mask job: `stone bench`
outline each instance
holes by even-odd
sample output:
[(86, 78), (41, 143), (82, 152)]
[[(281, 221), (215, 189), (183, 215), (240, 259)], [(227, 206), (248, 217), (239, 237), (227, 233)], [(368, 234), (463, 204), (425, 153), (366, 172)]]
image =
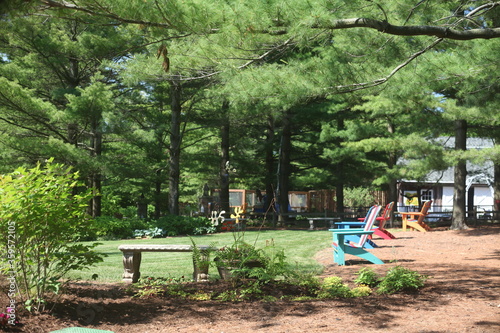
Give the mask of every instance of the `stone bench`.
[[(192, 252), (194, 248), (190, 245), (121, 245), (117, 248), (123, 253), (123, 264), (124, 266), (123, 281), (129, 283), (136, 283), (140, 277), (140, 267), (142, 255), (142, 252)], [(208, 281), (208, 266), (201, 270), (194, 259), (193, 264), (194, 268), (193, 277), (194, 281)], [(200, 245), (196, 247), (201, 251), (216, 250), (210, 246)], [(201, 260), (208, 262), (209, 258), (202, 251), (202, 256)]]
[(309, 224), (310, 225), (309, 230), (315, 230), (315, 228), (314, 223), (317, 222), (324, 221), (327, 223), (326, 227), (330, 229), (332, 229), (334, 228), (334, 224), (336, 221), (340, 221), (340, 218), (328, 217), (316, 217), (312, 218), (308, 218)]

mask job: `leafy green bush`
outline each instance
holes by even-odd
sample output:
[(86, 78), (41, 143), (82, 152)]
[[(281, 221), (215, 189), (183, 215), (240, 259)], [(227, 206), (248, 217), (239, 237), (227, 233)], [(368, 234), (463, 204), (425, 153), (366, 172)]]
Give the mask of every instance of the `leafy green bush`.
[[(254, 245), (246, 243), (244, 239), (244, 233), (236, 232), (233, 234), (234, 238), (234, 242), (230, 245), (217, 250), (213, 250), (215, 258), (211, 264), (216, 266), (222, 279), (243, 279), (250, 278), (255, 280), (259, 283), (267, 283), (279, 279), (285, 279), (297, 275), (286, 261), (284, 250), (275, 248), (274, 242), (268, 242), (264, 249), (256, 248)], [(201, 261), (194, 251), (194, 261)], [(193, 240), (193, 246), (196, 246)]]
[(215, 227), (213, 227), (209, 219), (202, 217), (192, 217), (182, 216), (168, 215), (150, 223), (150, 227), (154, 228), (155, 227), (159, 228), (163, 230), (167, 236), (188, 235), (198, 235), (216, 232)]
[(109, 216), (102, 216), (96, 218), (93, 227), (94, 235), (94, 239), (107, 240), (123, 239), (134, 238), (134, 231), (140, 229), (148, 229), (148, 223), (144, 219), (134, 218), (127, 218), (121, 219)]
[(324, 278), (320, 291), (318, 295), (319, 298), (340, 297), (353, 297), (351, 290), (348, 285), (343, 283), (342, 278), (335, 276), (331, 277)]
[(364, 285), (362, 285), (351, 289), (351, 293), (353, 297), (364, 297), (368, 296), (372, 293), (372, 289), (368, 286)]
[(377, 286), (380, 282), (380, 278), (376, 272), (371, 268), (361, 268), (358, 273), (355, 274), (359, 276), (353, 281), (357, 284), (361, 285), (365, 285), (369, 287), (373, 287)]
[(149, 220), (137, 218), (118, 218), (110, 216), (103, 216), (95, 218), (95, 221), (82, 234), (82, 240), (107, 240), (126, 239), (138, 237), (148, 237), (153, 238), (158, 237), (184, 235), (198, 235), (215, 232), (216, 228), (210, 224), (210, 220), (200, 217), (190, 217), (169, 215), (156, 220)]
[(347, 207), (367, 207), (373, 204), (373, 195), (369, 188), (359, 187), (353, 187), (351, 188), (345, 188), (344, 193), (344, 201)]
[(281, 279), (285, 280), (289, 280), (297, 275), (294, 268), (286, 261), (286, 256), (283, 249), (277, 249), (273, 242), (267, 244), (265, 248), (263, 248), (262, 252), (265, 259), (261, 261), (263, 261), (264, 265), (255, 269), (250, 276), (259, 278), (259, 280), (266, 283), (269, 281)]
[(423, 287), (428, 277), (417, 272), (400, 266), (395, 266), (389, 270), (378, 286), (377, 292), (383, 294), (391, 294), (402, 291), (414, 291), (419, 289)]
[(90, 190), (75, 194), (78, 185), (78, 173), (72, 173), (71, 169), (59, 164), (53, 164), (50, 159), (43, 167), (39, 164), (33, 169), (20, 168), (8, 175), (0, 176), (0, 247), (5, 255), (0, 257), (0, 272), (14, 279), (22, 300), (29, 310), (44, 310), (47, 295), (57, 293), (61, 285), (60, 279), (70, 270), (82, 270), (102, 260), (102, 256), (92, 250), (98, 244), (84, 245), (76, 242), (82, 239), (80, 231), (89, 227), (91, 221), (85, 212), (91, 196)]
[(135, 238), (154, 238), (161, 237), (165, 236), (166, 233), (161, 228), (155, 227), (154, 228), (144, 229), (138, 229), (134, 230), (134, 234), (133, 232)]

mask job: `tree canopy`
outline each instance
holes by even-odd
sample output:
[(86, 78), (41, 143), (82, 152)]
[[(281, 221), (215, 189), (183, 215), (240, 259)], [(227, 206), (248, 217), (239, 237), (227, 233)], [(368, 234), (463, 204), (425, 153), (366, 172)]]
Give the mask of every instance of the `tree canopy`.
[[(395, 180), (410, 177), (417, 180), (431, 170), (442, 169), (471, 158), (468, 151), (447, 152), (432, 139), (441, 136), (453, 136), (456, 121), (468, 121), (469, 135), (491, 137), (484, 128), (497, 128), (498, 65), (495, 56), (500, 35), (500, 2), (476, 1), (321, 1), (250, 1), (193, 0), (178, 2), (158, 0), (133, 1), (101, 0), (58, 1), (44, 0), (24, 2), (22, 7), (2, 6), (0, 23), (5, 34), (0, 39), (0, 141), (5, 169), (51, 157), (76, 166), (105, 200), (105, 213), (112, 213), (111, 197), (121, 198), (114, 205), (131, 205), (143, 194), (155, 205), (156, 215), (164, 211), (179, 213), (179, 202), (193, 202), (205, 183), (220, 189), (227, 180), (236, 185), (280, 190), (331, 187), (341, 193), (344, 186), (375, 185), (396, 195)], [(475, 155), (474, 160), (490, 160), (498, 165), (498, 146), (491, 153)], [(100, 214), (101, 199), (94, 201), (94, 214)], [(458, 229), (465, 225), (464, 219), (456, 217)], [(286, 207), (286, 197), (281, 197), (280, 207)], [(401, 159), (411, 162), (402, 166)]]

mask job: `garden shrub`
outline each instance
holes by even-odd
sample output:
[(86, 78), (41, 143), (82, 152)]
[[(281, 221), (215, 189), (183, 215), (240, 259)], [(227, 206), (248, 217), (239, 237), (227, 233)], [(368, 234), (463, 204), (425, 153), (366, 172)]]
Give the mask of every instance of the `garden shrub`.
[(354, 297), (364, 297), (368, 296), (372, 293), (372, 289), (368, 286), (366, 285), (362, 285), (351, 289), (351, 295)]
[(383, 294), (391, 294), (402, 291), (414, 291), (419, 289), (423, 287), (428, 277), (417, 272), (400, 266), (395, 266), (389, 270), (378, 286), (377, 292)]
[(360, 269), (356, 274), (358, 277), (353, 281), (357, 284), (361, 285), (365, 285), (369, 287), (373, 287), (377, 286), (380, 282), (380, 278), (376, 272), (371, 268), (365, 268), (367, 267)]
[(337, 297), (353, 297), (351, 290), (347, 284), (344, 284), (342, 278), (335, 276), (331, 277), (324, 278), (318, 297), (322, 298)]
[(5, 254), (0, 257), (0, 272), (14, 280), (18, 290), (13, 294), (19, 294), (21, 301), (27, 305), (28, 310), (44, 310), (47, 295), (57, 293), (61, 286), (61, 279), (70, 270), (82, 270), (102, 260), (102, 256), (92, 250), (99, 244), (84, 245), (78, 242), (81, 238), (81, 231), (89, 227), (91, 221), (85, 212), (92, 193), (88, 190), (76, 194), (79, 185), (78, 174), (60, 164), (55, 164), (50, 159), (43, 167), (40, 163), (33, 169), (20, 168), (11, 174), (0, 176), (0, 246)]
[(346, 206), (351, 208), (360, 207), (366, 207), (370, 206), (373, 202), (373, 195), (369, 188), (359, 187), (353, 187), (349, 188), (344, 188), (344, 202)]
[(162, 237), (166, 235), (165, 231), (163, 229), (156, 227), (152, 227), (154, 228), (142, 229), (135, 229), (133, 234), (135, 238), (155, 238)]
[(189, 235), (199, 235), (203, 234), (212, 233), (216, 231), (215, 227), (212, 225), (210, 220), (204, 217), (191, 217), (185, 216), (167, 215), (155, 221), (151, 221), (150, 227), (154, 228), (155, 227), (162, 229), (166, 236)]
[(87, 241), (96, 240), (109, 240), (139, 238), (146, 237), (151, 238), (182, 235), (198, 235), (216, 232), (216, 229), (207, 218), (201, 217), (192, 217), (168, 215), (156, 220), (150, 220), (138, 218), (118, 218), (110, 216), (103, 216), (95, 218), (95, 220), (82, 236), (82, 239)]
[(144, 219), (134, 218), (124, 218), (122, 219), (109, 216), (102, 216), (95, 218), (94, 229), (94, 239), (105, 240), (127, 239), (135, 237), (134, 231), (140, 229), (148, 229), (148, 223)]
[(276, 249), (274, 245), (269, 245), (262, 249), (258, 249), (253, 245), (241, 242), (217, 251), (215, 263), (218, 268), (231, 266), (231, 276), (237, 278), (250, 278), (262, 283), (266, 283), (280, 279), (285, 279), (295, 274), (295, 272), (286, 261), (286, 257), (283, 249)]

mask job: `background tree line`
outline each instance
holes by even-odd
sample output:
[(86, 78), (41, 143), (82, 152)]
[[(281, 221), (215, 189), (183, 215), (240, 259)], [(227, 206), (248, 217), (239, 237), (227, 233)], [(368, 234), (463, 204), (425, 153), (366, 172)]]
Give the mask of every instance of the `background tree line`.
[[(75, 167), (95, 192), (89, 210), (94, 216), (115, 213), (121, 207), (133, 207), (141, 197), (154, 205), (154, 216), (182, 213), (179, 202), (195, 204), (204, 184), (220, 189), (222, 208), (228, 211), (230, 187), (260, 188), (274, 194), (285, 216), (289, 190), (336, 188), (338, 207), (342, 211), (344, 186), (373, 186), (387, 190), (395, 201), (397, 179), (420, 179), (430, 171), (456, 166), (453, 228), (465, 228), (465, 161), (492, 161), (495, 165), (495, 202), (500, 202), (499, 147), (481, 151), (466, 151), (465, 138), (475, 136), (498, 140), (498, 67), (500, 3), (481, 1), (378, 1), (257, 1), (131, 1), (76, 1), (26, 1), (2, 5), (0, 48), (0, 118), (1, 172), (8, 172), (21, 165), (31, 165), (49, 158)], [(455, 135), (457, 145), (453, 151), (445, 150), (435, 138)]]

